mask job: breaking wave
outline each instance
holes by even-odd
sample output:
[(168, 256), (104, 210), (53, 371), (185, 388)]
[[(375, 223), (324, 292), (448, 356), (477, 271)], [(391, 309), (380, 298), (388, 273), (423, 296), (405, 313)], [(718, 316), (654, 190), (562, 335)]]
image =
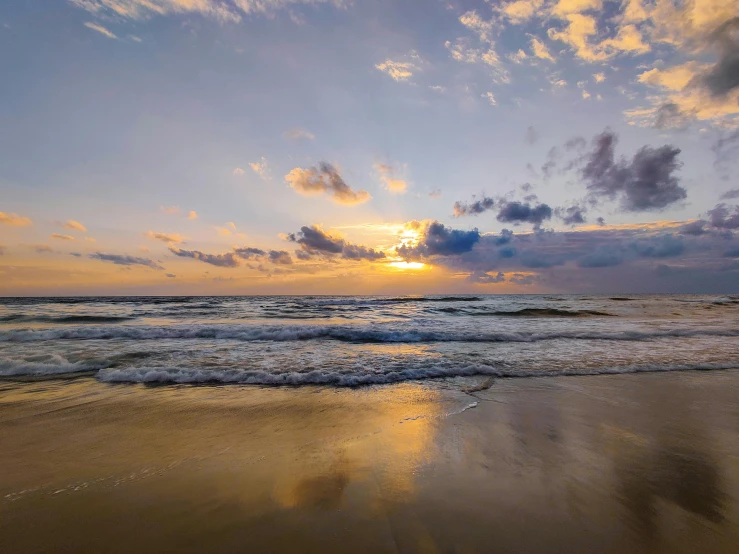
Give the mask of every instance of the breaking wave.
[(586, 340), (639, 341), (672, 337), (687, 337), (706, 336), (729, 337), (739, 336), (739, 329), (721, 328), (695, 328), (659, 329), (650, 331), (623, 330), (619, 331), (569, 330), (542, 332), (527, 331), (489, 332), (474, 330), (430, 330), (389, 326), (343, 325), (224, 325), (139, 326), (133, 325), (57, 328), (36, 330), (32, 329), (19, 329), (0, 332), (0, 342), (26, 342), (60, 340), (103, 340), (126, 339), (136, 341), (170, 339), (204, 339), (246, 341), (270, 341), (279, 342), (323, 339), (362, 343), (445, 342), (532, 342), (561, 339)]
[(467, 365), (455, 367), (434, 366), (379, 372), (372, 371), (343, 373), (332, 371), (288, 372), (270, 372), (262, 370), (243, 370), (235, 369), (215, 370), (187, 369), (164, 367), (147, 367), (100, 370), (96, 377), (103, 382), (116, 383), (202, 384), (230, 384), (286, 386), (313, 385), (327, 385), (339, 387), (397, 383), (402, 381), (475, 376), (485, 376), (505, 378), (572, 376), (700, 370), (720, 370), (737, 368), (736, 364), (706, 364), (661, 366), (657, 365), (547, 371), (530, 371), (498, 368), (486, 365)]

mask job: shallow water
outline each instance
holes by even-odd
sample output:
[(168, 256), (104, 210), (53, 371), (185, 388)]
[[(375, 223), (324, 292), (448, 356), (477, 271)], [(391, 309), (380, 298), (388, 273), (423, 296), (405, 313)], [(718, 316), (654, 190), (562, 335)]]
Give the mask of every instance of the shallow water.
[(214, 383), (363, 385), (433, 378), (478, 375), (518, 377), (731, 368), (739, 366), (739, 296), (657, 295), (602, 297), (576, 295), (369, 297), (153, 297), (0, 299), (0, 376), (41, 378), (89, 371), (104, 382)]

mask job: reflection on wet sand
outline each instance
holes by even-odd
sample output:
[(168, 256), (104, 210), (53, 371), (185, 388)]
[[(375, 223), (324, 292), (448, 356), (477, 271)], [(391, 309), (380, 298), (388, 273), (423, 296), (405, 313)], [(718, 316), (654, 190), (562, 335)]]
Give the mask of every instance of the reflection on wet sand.
[(739, 372), (513, 380), (497, 380), (488, 389), (480, 378), (356, 389), (221, 387), (113, 387), (88, 379), (39, 383), (2, 383), (0, 427), (0, 532), (4, 551), (241, 552), (735, 552), (739, 543), (737, 497), (739, 490), (739, 419), (732, 389), (739, 383)]

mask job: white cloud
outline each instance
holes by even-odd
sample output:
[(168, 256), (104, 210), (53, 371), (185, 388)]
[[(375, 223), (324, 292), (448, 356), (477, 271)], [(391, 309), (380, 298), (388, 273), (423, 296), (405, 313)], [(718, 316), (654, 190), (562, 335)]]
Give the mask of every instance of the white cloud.
[(387, 59), (385, 62), (375, 65), (375, 68), (390, 76), (390, 77), (396, 81), (406, 81), (414, 74), (412, 73), (418, 69), (413, 63), (407, 62), (400, 62)]
[(84, 26), (97, 32), (109, 38), (114, 39), (119, 38), (113, 33), (106, 28), (98, 24), (91, 22), (84, 22)]
[(531, 46), (535, 57), (542, 59), (548, 60), (554, 62), (555, 60), (548, 49), (546, 45), (541, 41), (534, 37), (531, 41)]
[(495, 106), (497, 105), (497, 102), (493, 93), (489, 91), (481, 95), (481, 97), (486, 98), (488, 101), (490, 105)]
[(259, 162), (250, 162), (249, 165), (252, 170), (256, 173), (264, 180), (268, 180), (270, 177), (269, 170), (266, 158), (262, 157)]
[(13, 226), (29, 226), (33, 224), (30, 218), (24, 217), (14, 213), (8, 213), (0, 212), (0, 224), (4, 225)]
[(315, 140), (315, 135), (309, 131), (301, 128), (295, 128), (289, 130), (284, 133), (284, 138), (291, 140), (299, 140), (303, 139), (310, 140)]
[(374, 167), (379, 175), (384, 188), (390, 192), (400, 194), (405, 193), (407, 189), (408, 185), (407, 181), (398, 177), (397, 174), (400, 171), (392, 165), (379, 163), (375, 163)]

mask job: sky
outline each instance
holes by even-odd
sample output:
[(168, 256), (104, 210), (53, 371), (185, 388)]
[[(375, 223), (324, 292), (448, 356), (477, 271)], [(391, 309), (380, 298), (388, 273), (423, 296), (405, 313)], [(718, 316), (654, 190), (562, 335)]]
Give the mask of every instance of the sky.
[(0, 4), (0, 295), (567, 293), (730, 293), (739, 291), (739, 0), (447, 0), (39, 0)]

